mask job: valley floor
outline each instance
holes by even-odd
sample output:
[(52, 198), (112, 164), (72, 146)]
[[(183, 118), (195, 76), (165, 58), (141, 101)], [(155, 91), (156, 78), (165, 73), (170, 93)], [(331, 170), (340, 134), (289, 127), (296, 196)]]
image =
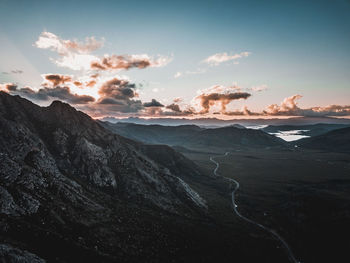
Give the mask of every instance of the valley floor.
[[(242, 214), (274, 230), (282, 236), (291, 247), (297, 259), (303, 262), (346, 262), (350, 259), (347, 253), (350, 248), (349, 242), (344, 242), (350, 234), (350, 196), (349, 192), (350, 182), (350, 154), (298, 150), (249, 149), (238, 148), (230, 150), (231, 154), (223, 157), (219, 149), (214, 149), (183, 153), (190, 159), (196, 162), (209, 177), (212, 173), (216, 165), (209, 160), (210, 156), (218, 156), (214, 159), (220, 163), (218, 174), (226, 177), (233, 178), (241, 184), (236, 196), (236, 201)], [(239, 225), (250, 231), (245, 238), (248, 243), (263, 237), (268, 240), (272, 238), (255, 227), (239, 219), (233, 213), (229, 195), (227, 189), (216, 188), (216, 194), (210, 190), (199, 187), (197, 189), (207, 200), (211, 200), (210, 211), (215, 218), (221, 218), (227, 225), (231, 219), (232, 224)], [(276, 253), (284, 253), (279, 243), (275, 243)], [(223, 200), (229, 200), (228, 204)], [(265, 243), (260, 241), (260, 245)]]

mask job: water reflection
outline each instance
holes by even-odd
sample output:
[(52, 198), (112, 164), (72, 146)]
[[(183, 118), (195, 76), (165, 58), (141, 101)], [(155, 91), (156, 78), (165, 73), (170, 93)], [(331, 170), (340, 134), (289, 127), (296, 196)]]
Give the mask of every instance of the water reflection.
[(303, 135), (304, 132), (308, 132), (310, 130), (290, 130), (288, 131), (279, 131), (275, 133), (270, 133), (268, 134), (274, 135), (286, 141), (295, 141), (303, 138), (307, 138), (311, 136)]

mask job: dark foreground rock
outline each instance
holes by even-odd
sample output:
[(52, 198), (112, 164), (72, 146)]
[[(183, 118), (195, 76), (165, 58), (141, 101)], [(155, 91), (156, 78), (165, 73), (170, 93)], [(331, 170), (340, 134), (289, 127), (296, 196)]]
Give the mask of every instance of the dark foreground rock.
[(28, 251), (18, 249), (6, 244), (0, 244), (0, 254), (1, 262), (16, 263), (22, 262), (23, 263), (45, 263), (46, 261), (33, 254), (28, 252)]

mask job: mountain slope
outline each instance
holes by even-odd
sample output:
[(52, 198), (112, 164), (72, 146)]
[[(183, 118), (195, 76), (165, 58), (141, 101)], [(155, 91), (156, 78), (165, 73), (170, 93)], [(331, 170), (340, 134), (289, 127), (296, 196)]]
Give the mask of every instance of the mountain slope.
[[(54, 102), (48, 107), (40, 107), (18, 96), (12, 96), (0, 91), (0, 256), (14, 260), (19, 257), (34, 258), (41, 262), (39, 257), (55, 262), (75, 262), (79, 261), (96, 262), (134, 261), (138, 260), (163, 262), (179, 242), (176, 235), (166, 228), (177, 229), (176, 225), (171, 218), (174, 217), (185, 222), (183, 228), (190, 224), (191, 218), (200, 217), (206, 214), (206, 202), (183, 180), (193, 170), (172, 171), (166, 166), (147, 156), (147, 146), (129, 140), (110, 132), (88, 116), (61, 102)], [(152, 253), (161, 247), (165, 249), (156, 256)], [(177, 161), (180, 166), (187, 159)], [(151, 228), (154, 233), (150, 234)]]
[(199, 132), (193, 136), (188, 138), (186, 144), (193, 146), (201, 146), (224, 147), (226, 148), (240, 146), (265, 147), (284, 146), (285, 142), (277, 137), (270, 135), (264, 132), (258, 130), (248, 129), (242, 129), (231, 126), (226, 127), (213, 129), (207, 129)]
[[(178, 196), (182, 196), (182, 189), (177, 189), (180, 183), (177, 177), (166, 171), (164, 167), (153, 162), (122, 137), (111, 133), (93, 120), (88, 116), (61, 102), (55, 101), (49, 107), (41, 108), (19, 97), (12, 97), (3, 93), (1, 97), (1, 133), (0, 146), (4, 154), (11, 156), (11, 160), (18, 162), (24, 162), (35, 169), (47, 169), (44, 171), (58, 176), (62, 174), (71, 179), (77, 178), (98, 186), (107, 188), (125, 197), (137, 200), (147, 196), (146, 200), (165, 209), (175, 212), (178, 206), (184, 208)], [(20, 149), (17, 147), (20, 141)]]
[(302, 147), (316, 149), (331, 151), (342, 152), (350, 152), (350, 128), (345, 128), (341, 129), (335, 130), (322, 135), (317, 136), (300, 140), (299, 142), (298, 140), (298, 145)]

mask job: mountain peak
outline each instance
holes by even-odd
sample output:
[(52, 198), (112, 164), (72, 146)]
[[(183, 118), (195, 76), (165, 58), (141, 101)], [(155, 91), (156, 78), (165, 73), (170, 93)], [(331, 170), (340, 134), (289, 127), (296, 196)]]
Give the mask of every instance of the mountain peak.
[(47, 107), (52, 108), (61, 108), (74, 109), (75, 111), (74, 107), (73, 107), (69, 104), (59, 100), (55, 100)]

